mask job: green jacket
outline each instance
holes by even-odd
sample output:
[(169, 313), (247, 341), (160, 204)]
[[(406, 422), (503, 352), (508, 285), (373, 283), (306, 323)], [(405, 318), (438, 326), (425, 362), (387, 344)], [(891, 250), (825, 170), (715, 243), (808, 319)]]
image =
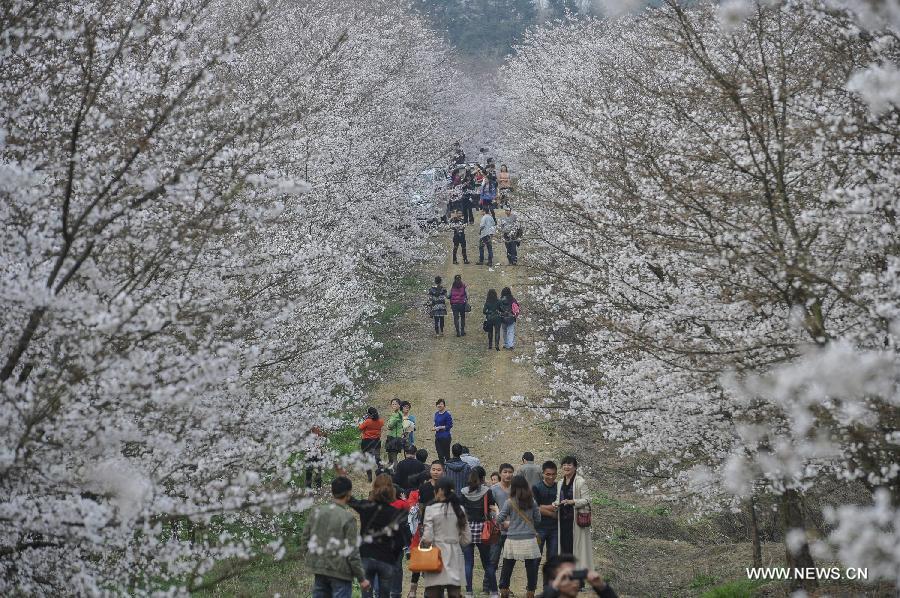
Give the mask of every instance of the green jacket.
[(359, 547), (360, 540), (356, 518), (350, 508), (334, 503), (315, 506), (310, 512), (308, 520), (301, 535), (301, 547), (306, 547), (308, 554), (306, 560), (307, 566), (312, 573), (345, 580), (357, 579), (361, 580), (365, 578), (360, 556)]
[(388, 418), (387, 425), (387, 437), (402, 437), (403, 433), (403, 416), (402, 411), (397, 411)]

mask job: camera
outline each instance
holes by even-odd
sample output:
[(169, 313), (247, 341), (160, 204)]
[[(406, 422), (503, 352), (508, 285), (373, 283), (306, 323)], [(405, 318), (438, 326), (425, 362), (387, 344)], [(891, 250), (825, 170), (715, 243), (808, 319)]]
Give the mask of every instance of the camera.
[(575, 580), (579, 580), (583, 581), (586, 580), (588, 573), (588, 569), (575, 569), (570, 574), (571, 579)]

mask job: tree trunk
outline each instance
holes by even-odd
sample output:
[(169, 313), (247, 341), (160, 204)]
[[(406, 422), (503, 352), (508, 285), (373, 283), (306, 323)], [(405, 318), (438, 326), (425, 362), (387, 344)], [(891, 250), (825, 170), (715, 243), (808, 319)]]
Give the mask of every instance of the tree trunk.
[(800, 579), (798, 575), (794, 575), (794, 569), (803, 569), (815, 567), (810, 551), (808, 543), (804, 540), (801, 547), (793, 552), (788, 545), (787, 538), (790, 531), (794, 529), (805, 530), (802, 500), (801, 494), (794, 489), (784, 491), (781, 497), (782, 525), (785, 536), (786, 554), (786, 565), (791, 571), (791, 577), (790, 588), (792, 592), (798, 590), (813, 591), (818, 585), (816, 579)]
[(754, 568), (762, 568), (761, 550), (761, 546), (758, 521), (757, 517), (755, 496), (751, 494), (748, 505), (750, 518), (750, 527), (752, 547), (752, 560)]

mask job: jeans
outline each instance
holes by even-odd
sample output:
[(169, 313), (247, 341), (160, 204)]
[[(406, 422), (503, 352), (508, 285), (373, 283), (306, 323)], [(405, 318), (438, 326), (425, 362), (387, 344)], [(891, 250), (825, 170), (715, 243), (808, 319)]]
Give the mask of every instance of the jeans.
[(499, 566), (500, 562), (500, 557), (504, 545), (506, 540), (506, 536), (501, 534), (499, 541), (490, 547), (490, 556), (492, 565), (495, 572)]
[(509, 241), (505, 242), (507, 254), (507, 260), (510, 265), (515, 265), (517, 262), (517, 248), (520, 241)]
[[(558, 553), (558, 528), (555, 526), (548, 529), (539, 527), (536, 529), (538, 546), (541, 553), (546, 555), (546, 560)], [(548, 580), (543, 577), (542, 582), (544, 587), (553, 580)]]
[(442, 333), (444, 328), (444, 320), (445, 316), (441, 315), (442, 316), (433, 316), (434, 322), (435, 333)]
[(492, 246), (491, 237), (487, 236), (480, 239), (479, 246), (479, 263), (484, 263), (484, 254), (485, 248), (487, 248), (488, 258), (488, 265), (493, 265), (493, 250)]
[[(537, 584), (538, 571), (541, 559), (537, 559), (528, 559), (524, 561), (525, 563), (527, 583), (526, 587), (527, 591), (532, 592), (536, 589)], [(499, 587), (505, 590), (509, 589), (512, 574), (516, 561), (512, 559), (503, 559)]]
[(394, 576), (393, 574), (390, 590), (390, 594), (391, 598), (400, 598), (402, 593), (402, 588), (404, 572), (403, 569), (404, 559), (404, 555), (402, 552), (398, 560), (394, 565)]
[[(366, 579), (375, 587), (377, 581), (378, 589), (378, 598), (390, 598), (390, 592), (392, 580), (395, 572), (396, 563), (391, 563), (369, 558), (362, 558), (362, 564)], [(373, 598), (373, 588), (368, 590), (362, 591), (362, 598)]]
[(495, 322), (489, 321), (489, 330), (487, 331), (488, 345), (489, 350), (495, 346), (499, 351), (500, 343), (500, 339), (501, 325), (499, 322)]
[(558, 530), (555, 526), (550, 529), (539, 527), (537, 529), (537, 540), (539, 548), (543, 555), (545, 546), (546, 546), (546, 556), (548, 559), (552, 556), (556, 555), (558, 551)]
[(443, 462), (450, 459), (450, 451), (452, 440), (450, 436), (437, 438), (436, 437), (435, 442), (436, 451), (439, 459)]
[(485, 572), (484, 577), (483, 589), (488, 592), (497, 592), (497, 587), (496, 572), (490, 557), (491, 545), (483, 544), (468, 544), (462, 548), (464, 557), (465, 569), (466, 591), (471, 593), (473, 589), (474, 554), (477, 547), (482, 566)]
[(468, 262), (466, 247), (465, 231), (454, 231), (453, 238), (453, 263), (457, 263), (457, 253), (459, 248), (461, 247), (464, 262)]
[(335, 578), (316, 574), (314, 577), (314, 582), (312, 598), (351, 598), (352, 594), (352, 581)]
[(513, 348), (515, 343), (515, 336), (516, 322), (511, 322), (513, 323), (503, 325), (504, 348)]
[(453, 314), (454, 325), (457, 335), (465, 333), (465, 318), (466, 320), (465, 304), (451, 304), (451, 307)]

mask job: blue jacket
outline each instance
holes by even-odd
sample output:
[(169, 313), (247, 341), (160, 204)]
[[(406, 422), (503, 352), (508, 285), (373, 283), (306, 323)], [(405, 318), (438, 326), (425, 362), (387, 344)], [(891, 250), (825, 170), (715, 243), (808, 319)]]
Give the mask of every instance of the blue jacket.
[(442, 413), (436, 412), (434, 416), (434, 427), (445, 426), (445, 429), (436, 431), (435, 438), (450, 438), (451, 436), (450, 430), (452, 429), (453, 423), (452, 417), (449, 411), (446, 410)]

